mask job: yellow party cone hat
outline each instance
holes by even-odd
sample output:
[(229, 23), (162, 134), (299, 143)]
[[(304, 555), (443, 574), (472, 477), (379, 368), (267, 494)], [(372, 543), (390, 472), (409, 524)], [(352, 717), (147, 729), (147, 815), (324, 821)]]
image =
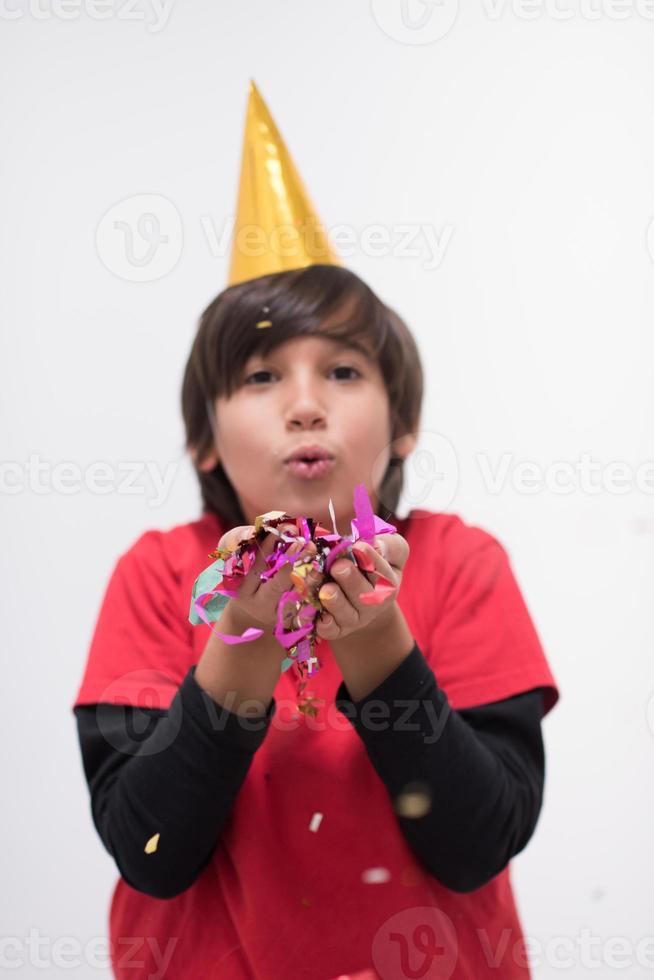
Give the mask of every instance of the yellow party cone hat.
[(234, 227), (228, 285), (233, 285), (265, 275), (320, 264), (342, 264), (328, 239), (282, 137), (254, 81), (250, 80), (249, 96), (245, 121), (238, 204)]

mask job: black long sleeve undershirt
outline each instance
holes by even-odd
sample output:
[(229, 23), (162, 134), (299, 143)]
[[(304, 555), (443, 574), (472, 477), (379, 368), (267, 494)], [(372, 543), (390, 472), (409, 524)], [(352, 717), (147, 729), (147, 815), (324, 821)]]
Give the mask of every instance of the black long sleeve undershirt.
[[(457, 892), (470, 892), (487, 883), (507, 865), (511, 858), (525, 848), (535, 829), (542, 805), (545, 770), (545, 756), (540, 722), (543, 714), (542, 689), (537, 688), (503, 700), (454, 711), (416, 643), (409, 655), (387, 679), (359, 703), (353, 721), (373, 764), (394, 803), (409, 784), (421, 784), (432, 805), (422, 818), (397, 817), (406, 840), (420, 862), (444, 885)], [(377, 732), (371, 724), (362, 724), (364, 703), (374, 701), (389, 705), (389, 714)], [(335, 695), (336, 707), (345, 712), (354, 710), (343, 682)]]
[[(446, 887), (462, 893), (487, 883), (527, 844), (535, 828), (542, 804), (545, 762), (540, 724), (543, 708), (540, 688), (482, 706), (454, 711), (416, 643), (400, 666), (365, 698), (353, 703), (343, 682), (336, 693), (336, 706), (351, 720), (393, 802), (410, 784), (421, 783), (431, 800), (429, 812), (420, 818), (396, 817), (406, 840), (422, 865)], [(190, 886), (210, 860), (257, 749), (264, 740), (276, 709), (274, 697), (264, 717), (249, 721), (216, 704), (197, 683), (191, 667), (168, 711), (103, 704), (77, 706), (75, 710), (84, 769), (90, 792), (93, 823), (124, 879), (134, 888), (156, 898), (173, 898)], [(159, 861), (144, 853), (145, 842), (159, 832)]]

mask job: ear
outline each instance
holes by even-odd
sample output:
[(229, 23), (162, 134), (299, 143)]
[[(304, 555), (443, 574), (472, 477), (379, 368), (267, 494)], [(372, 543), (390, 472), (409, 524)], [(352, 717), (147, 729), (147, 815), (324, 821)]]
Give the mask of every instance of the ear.
[(214, 447), (207, 451), (201, 461), (198, 462), (198, 453), (196, 447), (190, 447), (189, 453), (194, 464), (199, 471), (204, 472), (211, 472), (218, 464), (218, 455)]
[(396, 455), (401, 458), (404, 459), (414, 450), (417, 443), (417, 438), (415, 434), (407, 434), (393, 441), (393, 450)]

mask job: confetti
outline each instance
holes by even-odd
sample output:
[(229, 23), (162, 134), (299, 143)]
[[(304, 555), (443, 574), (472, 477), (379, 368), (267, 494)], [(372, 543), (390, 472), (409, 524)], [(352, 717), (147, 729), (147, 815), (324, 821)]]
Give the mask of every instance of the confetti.
[[(245, 644), (263, 636), (263, 629), (251, 627), (239, 635), (221, 633), (212, 624), (218, 621), (229, 599), (238, 597), (240, 585), (257, 558), (261, 543), (270, 534), (276, 538), (273, 551), (265, 557), (266, 569), (260, 573), (260, 581), (268, 581), (287, 565), (291, 565), (291, 589), (283, 592), (279, 598), (273, 635), (287, 653), (279, 668), (282, 673), (294, 666), (301, 681), (315, 675), (322, 665), (317, 652), (321, 639), (317, 633), (317, 620), (325, 608), (318, 595), (319, 588), (326, 581), (334, 581), (330, 569), (340, 555), (356, 562), (364, 575), (373, 574), (369, 556), (357, 557), (352, 545), (360, 539), (372, 544), (376, 535), (396, 533), (398, 529), (374, 514), (366, 487), (363, 483), (356, 486), (354, 492), (355, 519), (351, 521), (351, 536), (342, 536), (338, 533), (333, 501), (329, 499), (329, 511), (333, 526), (333, 533), (309, 517), (293, 517), (282, 511), (270, 511), (256, 517), (254, 527), (232, 548), (217, 548), (208, 556), (214, 560), (194, 581), (188, 620), (194, 625), (206, 625), (228, 644)], [(378, 572), (371, 592), (361, 594), (361, 601), (367, 604), (380, 604), (397, 590), (392, 583)], [(305, 715), (315, 717), (323, 701), (302, 688), (297, 707)]]
[(317, 832), (323, 819), (323, 815), (320, 811), (313, 814), (309, 827), (309, 830), (313, 832)]
[(157, 850), (160, 837), (160, 833), (155, 833), (147, 842), (143, 851), (147, 854), (151, 854), (156, 852)]
[(273, 326), (272, 321), (268, 320), (262, 320), (256, 323), (256, 328), (258, 329), (267, 328)]
[(362, 872), (361, 878), (363, 882), (372, 884), (385, 883), (391, 879), (391, 875), (387, 868), (380, 867), (370, 868)]
[(364, 593), (359, 594), (359, 601), (366, 605), (377, 605), (386, 601), (388, 597), (396, 592), (396, 586), (386, 578), (380, 574), (372, 592)]
[(400, 816), (411, 819), (418, 819), (426, 815), (431, 810), (431, 796), (428, 787), (420, 783), (407, 785), (403, 790), (396, 798), (394, 802), (394, 810)]
[(278, 601), (276, 622), (272, 634), (288, 653), (279, 666), (282, 674), (295, 665), (298, 686), (297, 711), (315, 719), (324, 701), (305, 689), (305, 678), (314, 676), (323, 664), (316, 651), (322, 641), (316, 632), (318, 614), (326, 609), (317, 592), (324, 581), (333, 581), (331, 566), (340, 555), (357, 563), (363, 575), (376, 574), (377, 580), (363, 602), (370, 604), (382, 603), (397, 590), (392, 583), (375, 571), (370, 557), (356, 553), (353, 545), (360, 537), (373, 542), (375, 534), (396, 533), (396, 528), (375, 515), (364, 483), (355, 488), (354, 501), (355, 519), (351, 522), (352, 536), (342, 537), (338, 534), (333, 502), (329, 499), (329, 509), (334, 529), (333, 533), (309, 517), (292, 517), (283, 511), (270, 511), (256, 517), (254, 527), (232, 547), (218, 547), (208, 556), (216, 560), (198, 576), (193, 586), (189, 618), (193, 625), (205, 624), (228, 644), (245, 644), (263, 636), (263, 630), (251, 626), (238, 636), (222, 633), (212, 626), (220, 617), (230, 597), (236, 598), (243, 579), (255, 562), (262, 541), (270, 534), (277, 538), (272, 552), (265, 559), (267, 567), (260, 575), (261, 581), (267, 581), (290, 563), (292, 588), (282, 593)]
[(344, 974), (339, 975), (338, 977), (332, 978), (332, 980), (379, 980), (379, 974), (375, 971), (366, 969), (362, 971), (357, 971), (356, 973)]
[(328, 506), (330, 515), (332, 520), (333, 530), (334, 535), (338, 536), (338, 531), (336, 521), (335, 513), (333, 503), (330, 497)]

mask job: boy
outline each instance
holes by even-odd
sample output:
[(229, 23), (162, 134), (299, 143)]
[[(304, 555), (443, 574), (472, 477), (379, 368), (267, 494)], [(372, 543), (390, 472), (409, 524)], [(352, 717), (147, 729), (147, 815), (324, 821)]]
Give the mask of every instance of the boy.
[[(116, 977), (131, 976), (126, 940), (139, 936), (143, 975), (194, 978), (329, 980), (362, 971), (370, 977), (524, 978), (530, 976), (508, 865), (532, 837), (543, 801), (544, 755), (540, 722), (560, 696), (502, 545), (488, 533), (453, 516), (415, 509), (402, 520), (395, 513), (402, 485), (402, 466), (418, 432), (423, 378), (416, 346), (405, 324), (355, 275), (341, 267), (325, 243), (319, 255), (303, 253), (301, 233), (289, 258), (274, 250), (254, 259), (235, 246), (229, 286), (205, 311), (187, 364), (181, 396), (188, 444), (198, 472), (204, 507), (202, 519), (164, 531), (147, 531), (118, 561), (104, 599), (75, 708), (96, 828), (121, 872), (111, 908), (112, 961)], [(218, 541), (235, 543), (257, 516), (273, 509), (331, 524), (331, 498), (341, 535), (349, 532), (353, 487), (364, 482), (376, 513), (398, 531), (375, 539), (388, 550), (375, 558), (397, 585), (397, 594), (367, 617), (356, 600), (362, 585), (354, 568), (321, 614), (320, 670), (310, 684), (316, 712), (297, 711), (294, 668), (279, 674), (284, 651), (270, 634), (276, 596), (288, 585), (283, 573), (260, 585), (261, 558), (219, 620), (221, 632), (240, 633), (258, 617), (267, 630), (252, 644), (233, 646), (187, 620), (192, 584)], [(263, 216), (313, 217), (305, 191), (257, 90), (251, 87), (237, 227)], [(324, 455), (324, 466), (288, 461), (309, 452)]]

